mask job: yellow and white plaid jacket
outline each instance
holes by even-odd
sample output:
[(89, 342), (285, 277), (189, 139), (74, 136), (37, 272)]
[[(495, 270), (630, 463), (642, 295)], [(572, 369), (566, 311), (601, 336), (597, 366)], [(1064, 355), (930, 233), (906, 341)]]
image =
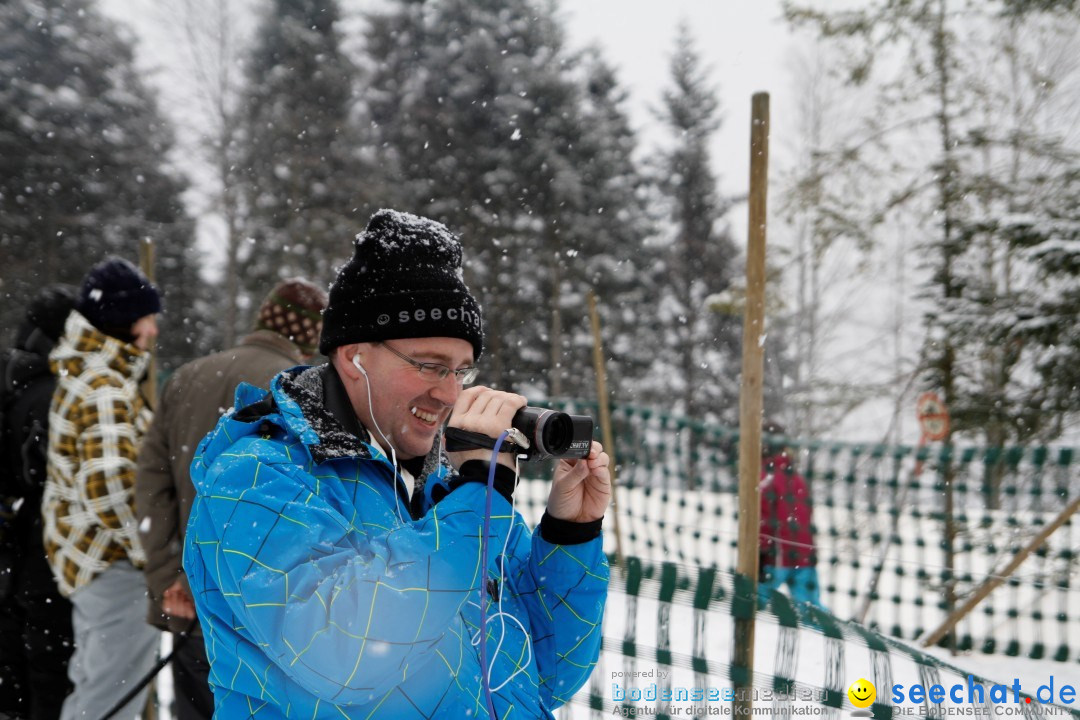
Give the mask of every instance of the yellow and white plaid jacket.
[(116, 560), (126, 559), (140, 567), (146, 559), (139, 541), (134, 503), (134, 491), (137, 450), (151, 418), (138, 386), (151, 357), (143, 350), (100, 332), (75, 310), (66, 322), (64, 335), (50, 354), (50, 368), (57, 377), (57, 385), (50, 408), (47, 477), (42, 504), (46, 552), (61, 594), (67, 596), (88, 583)]

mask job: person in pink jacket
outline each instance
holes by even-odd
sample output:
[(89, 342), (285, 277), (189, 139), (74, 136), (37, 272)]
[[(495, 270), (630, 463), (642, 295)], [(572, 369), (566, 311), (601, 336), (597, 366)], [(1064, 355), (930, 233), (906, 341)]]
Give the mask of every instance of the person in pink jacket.
[(773, 591), (786, 584), (794, 601), (808, 603), (822, 608), (812, 526), (812, 511), (810, 495), (805, 481), (795, 468), (788, 450), (773, 440), (775, 436), (784, 434), (784, 428), (773, 422), (767, 422), (763, 428), (762, 461), (761, 482), (759, 488), (761, 507), (759, 541), (759, 604), (765, 605)]

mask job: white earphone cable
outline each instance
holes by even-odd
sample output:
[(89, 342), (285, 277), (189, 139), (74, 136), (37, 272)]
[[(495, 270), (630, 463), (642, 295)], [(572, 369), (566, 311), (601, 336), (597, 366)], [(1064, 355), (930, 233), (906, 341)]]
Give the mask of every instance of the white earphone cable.
[(359, 355), (357, 354), (352, 357), (352, 363), (363, 375), (365, 379), (365, 387), (369, 408), (369, 412), (376, 430), (382, 438), (390, 452), (391, 456), (394, 473), (393, 484), (394, 482), (393, 492), (395, 500), (395, 507), (399, 520), (404, 523), (404, 519), (401, 511), (399, 494), (397, 484), (398, 467), (395, 449), (389, 439), (381, 429), (375, 417), (371, 394), (370, 381), (366, 372), (359, 360)]

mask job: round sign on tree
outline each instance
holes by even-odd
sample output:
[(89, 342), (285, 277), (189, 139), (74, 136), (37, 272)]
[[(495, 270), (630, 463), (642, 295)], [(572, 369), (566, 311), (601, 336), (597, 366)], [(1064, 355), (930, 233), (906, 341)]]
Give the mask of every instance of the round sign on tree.
[(949, 427), (949, 415), (944, 403), (935, 392), (925, 392), (918, 397), (916, 405), (917, 415), (921, 430), (925, 438), (932, 441), (942, 441), (948, 435)]

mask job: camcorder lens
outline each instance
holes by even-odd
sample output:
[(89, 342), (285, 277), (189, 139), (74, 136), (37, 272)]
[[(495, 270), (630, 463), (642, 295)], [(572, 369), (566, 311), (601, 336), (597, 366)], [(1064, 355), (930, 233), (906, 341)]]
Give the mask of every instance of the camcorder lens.
[(553, 455), (560, 455), (566, 452), (572, 440), (572, 426), (569, 416), (564, 413), (551, 413), (541, 420), (542, 426), (540, 432), (543, 448), (546, 453)]
[(551, 458), (582, 458), (587, 456), (591, 447), (593, 428), (593, 420), (586, 416), (578, 416), (556, 411), (526, 406), (517, 412), (512, 421), (512, 426), (521, 431), (530, 440), (531, 446), (524, 456), (525, 461), (536, 461)]

